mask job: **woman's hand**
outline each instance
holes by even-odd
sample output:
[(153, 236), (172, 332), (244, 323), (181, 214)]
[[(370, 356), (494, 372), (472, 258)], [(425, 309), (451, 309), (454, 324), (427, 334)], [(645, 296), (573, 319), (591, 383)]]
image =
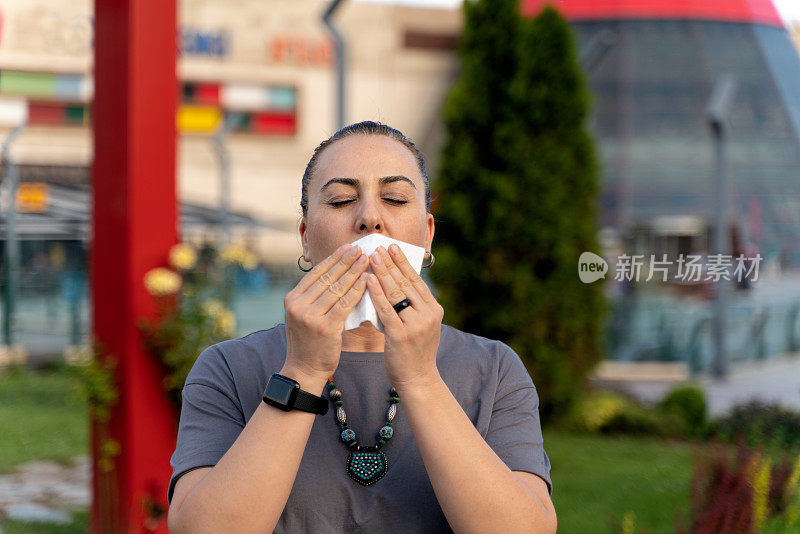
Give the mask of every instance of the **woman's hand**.
[[(388, 252), (381, 246), (372, 256), (372, 269), (375, 274), (369, 277), (368, 286), (370, 296), (384, 328), (385, 340), (384, 359), (388, 380), (399, 391), (407, 384), (434, 379), (438, 376), (436, 360), (444, 311), (420, 276), (412, 267), (399, 247), (393, 244)], [(392, 306), (405, 298), (411, 300), (411, 305), (397, 313)]]
[(360, 300), (366, 289), (366, 272), (369, 262), (367, 256), (362, 253), (360, 248), (345, 244), (306, 274), (297, 285), (284, 299), (287, 346), (286, 365), (310, 375), (327, 377), (333, 374), (339, 363), (345, 319), (353, 308)]

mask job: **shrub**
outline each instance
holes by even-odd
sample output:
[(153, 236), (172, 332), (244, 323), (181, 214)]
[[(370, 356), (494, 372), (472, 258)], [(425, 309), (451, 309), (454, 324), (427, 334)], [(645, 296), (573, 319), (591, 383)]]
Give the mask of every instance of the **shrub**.
[(685, 425), (682, 418), (673, 412), (665, 412), (645, 406), (633, 399), (623, 394), (609, 391), (598, 391), (587, 395), (577, 403), (574, 409), (567, 418), (567, 427), (574, 430), (608, 434), (646, 434), (660, 436), (679, 436), (683, 435)]
[(712, 422), (709, 429), (709, 435), (723, 441), (732, 442), (742, 439), (746, 445), (753, 447), (761, 445), (778, 449), (800, 449), (800, 414), (785, 409), (778, 405), (754, 401), (734, 407), (729, 414)]
[(689, 385), (685, 385), (672, 390), (658, 405), (659, 409), (677, 414), (684, 421), (686, 434), (692, 436), (700, 436), (705, 434), (707, 427), (707, 408), (705, 396), (703, 390), (695, 386)]

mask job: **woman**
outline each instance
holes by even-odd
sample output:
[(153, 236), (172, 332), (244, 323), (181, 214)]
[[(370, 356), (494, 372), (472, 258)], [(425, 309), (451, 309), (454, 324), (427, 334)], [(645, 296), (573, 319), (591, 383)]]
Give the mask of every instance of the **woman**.
[[(303, 176), (300, 231), (304, 258), (314, 266), (285, 298), (285, 324), (213, 345), (202, 352), (187, 378), (170, 489), (169, 529), (173, 532), (450, 532), (555, 532), (556, 518), (551, 499), (550, 462), (543, 448), (536, 390), (519, 357), (507, 345), (443, 325), (443, 310), (402, 252), (380, 248), (369, 257), (348, 244), (374, 232), (430, 250), (434, 233), (429, 184), (422, 155), (402, 133), (379, 123), (363, 122), (342, 129), (317, 148)], [(344, 320), (368, 289), (384, 331), (367, 322), (344, 332)], [(287, 409), (278, 386), (297, 381), (307, 404), (303, 409)]]

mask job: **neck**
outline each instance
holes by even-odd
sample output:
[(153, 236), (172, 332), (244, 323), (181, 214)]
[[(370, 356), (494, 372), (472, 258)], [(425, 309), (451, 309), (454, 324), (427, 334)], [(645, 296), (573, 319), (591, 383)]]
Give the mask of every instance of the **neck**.
[(371, 322), (364, 322), (358, 328), (347, 330), (342, 333), (342, 350), (352, 352), (384, 352), (385, 336), (374, 327)]

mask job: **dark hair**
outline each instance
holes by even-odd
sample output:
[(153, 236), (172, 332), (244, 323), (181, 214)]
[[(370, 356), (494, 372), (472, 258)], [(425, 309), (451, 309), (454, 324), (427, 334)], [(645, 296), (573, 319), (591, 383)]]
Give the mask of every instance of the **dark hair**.
[(324, 149), (338, 140), (354, 135), (362, 134), (371, 135), (383, 135), (398, 141), (408, 148), (416, 158), (419, 170), (425, 183), (426, 212), (431, 213), (431, 203), (430, 184), (423, 156), (413, 141), (398, 130), (382, 123), (370, 121), (363, 121), (344, 127), (322, 142), (315, 150), (307, 165), (302, 179), (301, 208), (304, 216), (306, 216), (308, 207), (308, 185), (316, 168), (318, 158)]

